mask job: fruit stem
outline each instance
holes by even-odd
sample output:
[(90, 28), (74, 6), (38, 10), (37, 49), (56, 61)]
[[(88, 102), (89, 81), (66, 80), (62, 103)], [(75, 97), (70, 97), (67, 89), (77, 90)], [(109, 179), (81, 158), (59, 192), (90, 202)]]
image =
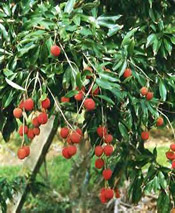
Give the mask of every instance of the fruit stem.
[(54, 101), (56, 106), (60, 112), (63, 118), (69, 127), (73, 130), (74, 130), (74, 129), (70, 123), (69, 123), (64, 114), (63, 111), (62, 112), (60, 105), (59, 107), (59, 103), (56, 99), (48, 86), (46, 84), (46, 86), (52, 97)]

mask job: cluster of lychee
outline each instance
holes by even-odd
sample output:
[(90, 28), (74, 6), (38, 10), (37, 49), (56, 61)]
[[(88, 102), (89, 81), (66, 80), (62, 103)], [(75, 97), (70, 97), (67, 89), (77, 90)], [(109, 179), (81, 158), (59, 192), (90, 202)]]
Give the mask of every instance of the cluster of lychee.
[[(104, 126), (99, 126), (97, 129), (97, 133), (104, 145), (99, 145), (95, 147), (95, 154), (98, 158), (95, 161), (95, 167), (98, 169), (103, 169), (102, 173), (104, 180), (107, 181), (111, 178), (112, 174), (112, 170), (106, 166), (105, 163), (104, 158), (107, 157), (111, 156), (114, 150), (113, 146), (109, 144), (111, 144), (113, 140), (113, 136), (110, 134), (108, 134), (108, 131), (106, 127)], [(100, 199), (102, 203), (106, 203), (108, 201), (113, 198), (114, 194), (114, 190), (108, 187), (109, 188), (105, 188), (101, 189), (100, 195)], [(105, 169), (102, 168), (105, 166)]]
[(120, 192), (118, 188), (117, 188), (114, 190), (110, 188), (102, 188), (100, 191), (100, 199), (101, 203), (104, 203), (102, 204), (106, 203), (114, 197), (114, 194), (116, 198), (120, 198)]
[(171, 161), (172, 170), (173, 169), (175, 169), (175, 144), (171, 144), (170, 147), (169, 151), (166, 152), (166, 155), (167, 159)]
[[(86, 98), (83, 104), (85, 109), (88, 111), (92, 111), (95, 110), (96, 106), (96, 105), (95, 101), (91, 98)], [(83, 87), (80, 89), (77, 87), (76, 89), (78, 93), (75, 96), (74, 94), (74, 99), (78, 102), (82, 101), (85, 95), (85, 89), (86, 91), (85, 87)], [(99, 94), (99, 87), (98, 87), (94, 90), (91, 89), (90, 94), (93, 96), (95, 96)], [(68, 98), (64, 96), (62, 98), (61, 96), (61, 101), (62, 103), (69, 102), (70, 102), (70, 98)]]
[(64, 158), (69, 159), (77, 153), (77, 149), (76, 145), (80, 143), (83, 137), (83, 133), (81, 129), (79, 128), (74, 129), (76, 130), (72, 130), (67, 127), (63, 127), (62, 129), (61, 127), (60, 133), (60, 137), (64, 140), (66, 141), (65, 146), (62, 150), (62, 154)]
[[(46, 124), (48, 120), (48, 116), (46, 112), (46, 111), (50, 106), (50, 100), (51, 99), (47, 98), (41, 102), (42, 111), (41, 112), (37, 112), (37, 116), (33, 117), (31, 123), (27, 125), (24, 124), (19, 127), (18, 132), (20, 136), (22, 136), (26, 135), (29, 140), (32, 140), (34, 137), (39, 135), (40, 133), (40, 125), (42, 125)], [(25, 100), (20, 102), (19, 106), (13, 110), (13, 114), (15, 118), (19, 119), (23, 117), (24, 115), (23, 113), (29, 112), (33, 111), (31, 112), (33, 113), (35, 103), (34, 102), (32, 98), (29, 98)], [(23, 159), (28, 156), (29, 156), (30, 152), (30, 147), (28, 146), (22, 146), (22, 147), (18, 149), (18, 153), (17, 154), (19, 159)], [(36, 113), (32, 114), (33, 115)]]

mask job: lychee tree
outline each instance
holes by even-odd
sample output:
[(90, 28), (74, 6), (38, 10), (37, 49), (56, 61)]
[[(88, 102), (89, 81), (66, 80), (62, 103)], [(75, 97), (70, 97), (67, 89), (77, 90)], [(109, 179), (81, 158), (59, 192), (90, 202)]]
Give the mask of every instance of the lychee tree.
[[(28, 1), (6, 1), (0, 4), (0, 75), (0, 127), (4, 140), (8, 141), (12, 132), (18, 131), (21, 137), (21, 147), (18, 151), (18, 156), (21, 160), (29, 155), (29, 145), (32, 139), (40, 133), (39, 125), (44, 125), (52, 114), (56, 114), (61, 126), (60, 136), (64, 142), (63, 156), (69, 159), (75, 154), (78, 148), (77, 144), (82, 143), (85, 136), (91, 143), (92, 151), (96, 156), (95, 167), (104, 178), (104, 183), (100, 195), (101, 202), (105, 203), (115, 195), (119, 197), (119, 188), (127, 178), (131, 183), (128, 192), (128, 197), (133, 203), (137, 203), (144, 194), (155, 192), (158, 196), (157, 207), (159, 212), (169, 212), (174, 205), (175, 200), (174, 175), (175, 162), (174, 145), (171, 146), (171, 151), (167, 152), (166, 157), (173, 163), (168, 168), (161, 165), (157, 162), (157, 152), (156, 147), (152, 152), (144, 147), (145, 141), (149, 139), (149, 132), (152, 127), (168, 125), (172, 130), (174, 139), (174, 131), (172, 126), (175, 104), (174, 100), (175, 78), (174, 72), (175, 36), (174, 2), (165, 0), (159, 1), (154, 0), (142, 1), (137, 0), (131, 1), (82, 1), (75, 0), (63, 1), (59, 4), (55, 1), (26, 0)], [(144, 169), (147, 164), (149, 170), (144, 174)]]

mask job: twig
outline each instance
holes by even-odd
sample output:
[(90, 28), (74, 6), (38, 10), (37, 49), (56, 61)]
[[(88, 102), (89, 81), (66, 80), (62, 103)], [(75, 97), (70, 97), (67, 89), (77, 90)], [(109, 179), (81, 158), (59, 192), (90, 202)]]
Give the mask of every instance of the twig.
[(59, 103), (56, 99), (48, 86), (46, 84), (46, 86), (52, 97), (54, 101), (56, 106), (60, 112), (63, 118), (69, 127), (73, 130), (74, 130), (74, 129), (70, 123), (69, 123), (62, 110), (61, 111), (61, 106), (60, 108)]
[(175, 132), (173, 127), (168, 117), (162, 112), (158, 109), (158, 112), (164, 116), (167, 120), (172, 130), (173, 136), (175, 140)]
[(145, 77), (151, 81), (154, 81), (148, 77), (150, 76), (146, 76), (148, 75), (139, 67), (134, 63), (129, 60), (128, 59), (129, 63), (130, 63), (142, 72), (145, 76)]

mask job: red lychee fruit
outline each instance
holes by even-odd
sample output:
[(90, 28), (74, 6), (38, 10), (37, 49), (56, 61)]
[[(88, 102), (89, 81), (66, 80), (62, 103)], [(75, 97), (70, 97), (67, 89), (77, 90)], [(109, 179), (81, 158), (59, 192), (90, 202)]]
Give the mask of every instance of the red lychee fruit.
[(39, 124), (46, 124), (48, 120), (48, 117), (46, 113), (44, 111), (42, 114), (41, 112), (37, 118)]
[(26, 99), (24, 103), (24, 107), (26, 111), (29, 111), (33, 110), (34, 106), (34, 102), (31, 98), (27, 98), (29, 99)]
[(112, 170), (110, 169), (106, 169), (102, 171), (104, 172), (102, 173), (105, 180), (109, 180), (111, 178), (112, 174)]
[(116, 188), (115, 192), (115, 196), (116, 198), (120, 198), (120, 192), (118, 188)]
[(108, 134), (104, 136), (104, 140), (106, 144), (107, 142), (107, 144), (112, 142), (113, 140), (113, 136), (110, 134)]
[(67, 147), (68, 149), (68, 154), (71, 156), (75, 155), (77, 151), (77, 147), (73, 145)]
[(20, 149), (19, 147), (17, 154), (19, 159), (21, 159), (21, 160), (25, 158), (27, 153), (26, 154), (26, 150), (22, 147)]
[(56, 57), (60, 55), (61, 51), (60, 47), (56, 45), (54, 45), (52, 46), (50, 51), (52, 55)]
[(98, 170), (99, 169), (103, 168), (104, 164), (104, 160), (100, 158), (98, 160), (97, 158), (95, 162), (95, 166)]
[(101, 136), (101, 138), (107, 134), (107, 128), (103, 126), (99, 126), (97, 129), (97, 133), (100, 138)]
[(113, 146), (109, 145), (105, 145), (107, 146), (104, 146), (104, 153), (106, 156), (110, 156), (113, 152)]
[(102, 188), (100, 194), (99, 198), (100, 198), (101, 203), (103, 203), (103, 204), (107, 202), (107, 200), (105, 196), (105, 188)]
[(175, 144), (171, 144), (170, 147), (171, 150), (174, 151), (175, 151)]
[(77, 101), (81, 101), (83, 99), (84, 95), (82, 91), (78, 91), (80, 92), (74, 96), (75, 100)]
[(158, 126), (162, 126), (164, 122), (163, 118), (161, 117), (159, 117), (156, 122), (157, 127)]
[(71, 138), (69, 134), (66, 139), (66, 141), (68, 144), (72, 144)]
[(62, 150), (62, 154), (64, 158), (69, 159), (71, 158), (71, 155), (69, 155), (68, 148), (69, 147), (64, 147)]
[(28, 146), (23, 146), (23, 150), (24, 148), (26, 152), (26, 156), (24, 157), (28, 157), (30, 154), (30, 147)]
[(19, 105), (19, 108), (23, 109), (24, 107), (24, 101), (22, 100)]
[(96, 105), (93, 99), (89, 98), (87, 98), (84, 102), (84, 107), (88, 110), (86, 111), (90, 111), (94, 110)]
[(38, 123), (38, 118), (36, 116), (34, 119), (33, 117), (32, 123), (34, 127), (39, 127), (40, 125), (39, 121)]
[(64, 128), (61, 128), (60, 132), (60, 136), (63, 138), (67, 138), (67, 137), (69, 134), (69, 129), (66, 127), (62, 127)]
[(28, 129), (28, 133), (27, 134), (28, 138), (32, 140), (35, 136), (34, 131), (33, 133), (33, 129)]
[(140, 94), (141, 92), (142, 96), (146, 96), (148, 92), (148, 88), (147, 87), (142, 87), (140, 90)]
[(100, 90), (98, 86), (94, 91), (92, 88), (91, 93), (91, 95), (95, 96), (99, 94)]
[(74, 143), (78, 143), (76, 144), (80, 143), (81, 139), (82, 136), (78, 133), (75, 131), (71, 133), (70, 138), (73, 144)]
[(107, 200), (109, 200), (113, 198), (114, 194), (114, 193), (113, 189), (109, 188), (108, 187), (105, 191), (105, 196)]
[(143, 140), (148, 140), (149, 138), (149, 132), (145, 131), (144, 130), (141, 134), (142, 141)]
[(51, 99), (47, 98), (41, 102), (42, 108), (47, 109), (50, 107), (50, 100)]
[(103, 147), (101, 146), (96, 146), (95, 149), (95, 154), (98, 158), (99, 157), (103, 154)]
[(13, 110), (13, 114), (15, 118), (19, 118), (22, 117), (22, 112), (21, 108), (16, 108)]
[(131, 69), (127, 68), (128, 69), (125, 69), (123, 76), (125, 78), (127, 78), (131, 76), (132, 74), (132, 73)]
[(61, 97), (61, 102), (63, 103), (70, 102), (70, 98), (64, 97), (65, 96)]
[(79, 135), (83, 136), (83, 133), (81, 129), (79, 128), (77, 128), (76, 131)]
[(152, 99), (154, 95), (154, 93), (152, 92), (148, 92), (146, 96), (146, 98), (148, 101)]
[(175, 158), (175, 153), (170, 151), (169, 151), (165, 153), (167, 158), (167, 159), (172, 160), (174, 160)]
[(32, 129), (34, 130), (33, 131), (34, 135), (39, 135), (40, 133), (40, 128), (36, 127)]
[(24, 125), (20, 126), (18, 132), (20, 136), (23, 136), (23, 131), (25, 135), (26, 134), (27, 134), (28, 131), (28, 127), (26, 126), (22, 126)]
[(172, 164), (172, 169), (175, 169), (175, 161), (173, 159)]

